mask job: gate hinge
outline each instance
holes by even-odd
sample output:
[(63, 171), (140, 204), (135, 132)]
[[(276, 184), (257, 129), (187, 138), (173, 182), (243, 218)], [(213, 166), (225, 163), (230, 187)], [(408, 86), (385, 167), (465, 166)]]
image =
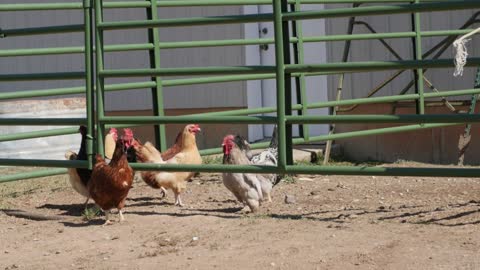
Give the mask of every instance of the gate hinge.
[(0, 38), (5, 38), (6, 36), (2, 31), (1, 27), (0, 29)]

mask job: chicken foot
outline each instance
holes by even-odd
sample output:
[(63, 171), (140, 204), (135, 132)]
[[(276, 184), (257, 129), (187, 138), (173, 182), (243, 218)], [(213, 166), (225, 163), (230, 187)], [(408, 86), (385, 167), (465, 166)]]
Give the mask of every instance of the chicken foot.
[(111, 210), (106, 210), (108, 211), (104, 211), (105, 213), (106, 220), (104, 224), (101, 226), (104, 227), (108, 225), (112, 225), (113, 223), (110, 219)]
[(161, 197), (162, 199), (166, 197), (167, 193), (167, 191), (164, 187), (160, 187), (162, 195)]

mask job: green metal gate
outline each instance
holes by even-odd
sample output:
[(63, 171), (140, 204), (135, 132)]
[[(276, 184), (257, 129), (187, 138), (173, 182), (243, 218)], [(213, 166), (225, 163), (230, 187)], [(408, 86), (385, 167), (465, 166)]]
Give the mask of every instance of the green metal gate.
[[(83, 9), (85, 20), (82, 26), (66, 26), (43, 29), (21, 29), (17, 31), (26, 34), (49, 32), (85, 31), (85, 46), (81, 48), (61, 48), (64, 53), (85, 53), (86, 70), (73, 74), (0, 75), (0, 80), (85, 78), (86, 87), (82, 88), (52, 90), (0, 94), (0, 100), (12, 98), (73, 93), (85, 93), (87, 100), (87, 119), (60, 120), (56, 119), (0, 119), (1, 125), (23, 125), (62, 124), (75, 125), (87, 123), (89, 136), (88, 146), (89, 162), (0, 159), (0, 165), (62, 167), (92, 167), (91, 156), (95, 153), (103, 153), (103, 136), (105, 129), (114, 126), (129, 126), (143, 124), (155, 124), (160, 147), (166, 149), (164, 124), (177, 123), (213, 123), (278, 124), (279, 148), (278, 167), (251, 166), (131, 164), (134, 169), (149, 170), (217, 172), (288, 173), (367, 175), (432, 176), (455, 176), (474, 177), (480, 175), (480, 168), (398, 168), (376, 167), (306, 166), (293, 165), (292, 150), (293, 144), (442, 127), (467, 123), (480, 122), (480, 115), (471, 113), (435, 115), (425, 114), (425, 99), (430, 98), (480, 94), (480, 89), (471, 89), (425, 93), (423, 70), (427, 68), (441, 68), (453, 66), (453, 59), (422, 59), (421, 37), (452, 36), (468, 33), (471, 29), (433, 31), (420, 31), (420, 13), (427, 12), (480, 8), (480, 2), (469, 0), (442, 1), (368, 0), (215, 0), (115, 1), (86, 1), (76, 4), (64, 4), (10, 5), (0, 4), (0, 11), (47, 9)], [(263, 79), (276, 78), (277, 102), (276, 107), (238, 110), (182, 116), (163, 116), (162, 91), (164, 87), (194, 84)], [(305, 98), (304, 76), (339, 74), (380, 70), (413, 70), (418, 91), (414, 94), (308, 103)], [(303, 63), (303, 44), (307, 42), (321, 42), (384, 39), (413, 38), (415, 45), (414, 59), (393, 61), (345, 62), (307, 65)], [(160, 64), (160, 50), (168, 48), (268, 44), (275, 44), (275, 66), (237, 66), (162, 68)], [(414, 28), (409, 32), (359, 34), (304, 37), (302, 33), (301, 21), (310, 19), (398, 14), (412, 14)], [(237, 24), (273, 21), (275, 33), (273, 39), (213, 40), (186, 42), (160, 42), (156, 28), (220, 24)], [(104, 92), (141, 88), (151, 88), (153, 92), (155, 116), (104, 116)], [(215, 5), (273, 5), (273, 13), (263, 14), (164, 19), (158, 18), (157, 9), (178, 6), (210, 6)], [(417, 114), (405, 115), (344, 115), (306, 116), (307, 109), (401, 101), (403, 100), (417, 101), (418, 107)], [(103, 62), (104, 55), (110, 51), (150, 50), (151, 69), (105, 69)], [(411, 124), (395, 127), (308, 137), (307, 124), (324, 124), (347, 123), (378, 123)], [(105, 31), (142, 28), (149, 32), (149, 44), (104, 44), (103, 37)], [(108, 22), (103, 20), (103, 10), (109, 8), (146, 8), (148, 15), (148, 20)], [(0, 137), (0, 141), (73, 133), (76, 128), (62, 130)], [(313, 11), (300, 11), (302, 5), (319, 4), (348, 3), (354, 4), (352, 8), (338, 8)], [(148, 81), (110, 85), (104, 83), (106, 79), (117, 77), (139, 77), (152, 78)], [(1, 182), (66, 172), (62, 169), (14, 176), (0, 177)], [(50, 54), (55, 50), (38, 49), (27, 52), (16, 50), (0, 53), (0, 57), (26, 54)], [(291, 89), (292, 77), (298, 78), (300, 104), (292, 104)], [(292, 138), (292, 124), (304, 124), (304, 138)], [(93, 79), (92, 72), (95, 63), (96, 120), (93, 122)], [(296, 63), (290, 63), (290, 43), (295, 44)], [(468, 65), (477, 67), (480, 63), (480, 58), (469, 58)], [(222, 152), (220, 148), (200, 151), (205, 155)], [(277, 117), (257, 115), (276, 111)], [(172, 76), (192, 76), (185, 79), (167, 79)], [(93, 133), (96, 126), (96, 147), (94, 147)], [(258, 143), (253, 148), (265, 147), (266, 143)], [(359, 6), (360, 3), (376, 3), (370, 6)], [(290, 26), (294, 22), (294, 34), (290, 33)], [(1, 30), (7, 38), (10, 30)], [(293, 115), (294, 110), (303, 112), (297, 116)], [(93, 24), (92, 10), (96, 16)], [(95, 61), (91, 60), (95, 49)]]

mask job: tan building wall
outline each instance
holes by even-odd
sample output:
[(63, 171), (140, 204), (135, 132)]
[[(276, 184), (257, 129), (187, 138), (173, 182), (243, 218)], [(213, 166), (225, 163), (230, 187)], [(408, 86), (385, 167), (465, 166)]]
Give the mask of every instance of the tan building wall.
[[(458, 156), (458, 146), (459, 136), (463, 133), (465, 125), (459, 125), (457, 126), (389, 134), (354, 138), (339, 140), (335, 142), (343, 147), (343, 151), (346, 157), (357, 161), (376, 160), (390, 162), (394, 162), (400, 159), (407, 160), (440, 164), (457, 164)], [(480, 146), (480, 125), (474, 124), (471, 131), (472, 139), (468, 149), (465, 154), (465, 165), (476, 165), (480, 164), (480, 153), (477, 151)], [(391, 104), (377, 104), (373, 105), (366, 105), (360, 106), (350, 112), (343, 114), (390, 114), (392, 109)], [(336, 127), (336, 133), (388, 127), (396, 125), (382, 124), (343, 124)], [(447, 114), (451, 113), (446, 107), (426, 107), (426, 114)], [(397, 114), (415, 114), (415, 108), (412, 106), (397, 108)], [(464, 110), (469, 109), (465, 106), (457, 106), (457, 109)]]

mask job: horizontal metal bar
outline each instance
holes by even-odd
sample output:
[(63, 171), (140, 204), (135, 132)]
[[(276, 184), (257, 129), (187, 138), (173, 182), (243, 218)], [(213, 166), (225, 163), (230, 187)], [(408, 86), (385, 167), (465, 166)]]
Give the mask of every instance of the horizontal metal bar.
[(46, 73), (24, 74), (0, 74), (0, 81), (17, 81), (38, 80), (64, 80), (79, 79), (83, 79), (85, 76), (85, 72), (60, 72), (56, 73)]
[(52, 34), (66, 33), (75, 32), (83, 32), (85, 28), (83, 24), (78, 24), (76, 25), (64, 25), (58, 26), (38, 27), (32, 28), (10, 29), (0, 29), (0, 36), (8, 37), (25, 36), (29, 35)]
[(180, 164), (167, 164), (145, 163), (129, 163), (132, 168), (136, 170), (151, 170), (174, 171), (180, 171), (211, 172), (234, 172), (257, 173), (273, 173), (278, 172), (277, 167), (271, 166), (266, 166), (238, 165), (234, 166), (230, 165), (205, 164), (201, 165)]
[[(480, 1), (465, 0), (463, 1), (456, 1), (425, 3), (409, 4), (382, 6), (373, 6), (349, 8), (328, 9), (317, 11), (309, 11), (287, 12), (282, 15), (282, 20), (299, 20), (338, 17), (394, 14), (405, 13), (441, 11), (459, 9), (469, 9), (480, 8)], [(99, 23), (98, 28), (105, 30), (112, 30), (138, 28), (167, 27), (189, 26), (200, 25), (225, 24), (260, 22), (273, 21), (273, 13), (261, 13), (259, 14), (198, 17), (169, 19), (147, 20), (143, 20), (107, 22)]]
[(85, 125), (88, 119), (82, 118), (0, 118), (0, 126), (4, 125), (21, 126), (23, 125), (28, 126), (43, 126), (47, 125), (58, 126), (72, 126)]
[(304, 123), (311, 124), (344, 123), (354, 124), (367, 123), (465, 123), (480, 122), (480, 114), (463, 114), (447, 114), (409, 115), (338, 115), (316, 116), (287, 116), (286, 119), (287, 123), (294, 124), (300, 124)]
[(312, 166), (288, 165), (285, 170), (281, 170), (274, 167), (267, 166), (223, 165), (212, 164), (200, 165), (182, 165), (142, 163), (131, 163), (132, 168), (139, 170), (183, 171), (208, 172), (232, 172), (255, 173), (308, 174), (348, 175), (370, 175), (387, 176), (391, 175), (396, 176), (425, 176), (458, 177), (476, 177), (480, 176), (480, 168), (406, 168), (384, 167), (352, 166)]
[[(354, 99), (349, 99), (337, 101), (332, 101), (311, 103), (306, 105), (308, 109), (323, 108), (337, 106), (355, 105), (364, 104), (381, 103), (402, 101), (409, 100), (415, 100), (419, 98), (419, 94), (406, 94), (404, 95), (398, 95), (379, 97), (362, 98)], [(437, 92), (425, 93), (424, 96), (426, 98), (447, 97), (454, 96), (459, 96), (476, 94), (480, 94), (480, 89), (468, 89), (464, 90), (457, 90)]]
[(422, 168), (414, 167), (416, 168), (382, 167), (352, 166), (298, 166), (287, 165), (286, 172), (292, 174), (311, 174), (334, 175), (361, 175), (384, 176), (422, 176), (429, 177), (427, 176), (436, 177), (480, 177), (480, 168), (441, 168), (437, 167), (429, 168)]
[[(171, 7), (194, 6), (218, 6), (241, 5), (270, 5), (273, 3), (268, 0), (202, 0), (204, 1), (196, 0), (161, 0), (156, 2), (158, 7)], [(342, 4), (365, 3), (408, 3), (412, 0), (302, 0), (301, 4)], [(110, 2), (103, 2), (103, 8), (145, 8), (150, 6), (150, 4), (142, 1), (114, 1)], [(425, 2), (438, 2), (447, 1), (449, 0), (421, 0)], [(295, 0), (288, 0), (288, 4), (295, 4)]]
[[(357, 137), (377, 135), (381, 135), (393, 133), (398, 133), (418, 130), (431, 129), (454, 126), (457, 125), (462, 125), (464, 124), (453, 123), (447, 124), (441, 123), (439, 124), (427, 124), (407, 125), (403, 126), (382, 128), (339, 133), (322, 135), (318, 136), (314, 136), (310, 137), (308, 141), (302, 138), (294, 138), (292, 141), (294, 145), (315, 142), (319, 142), (331, 140), (335, 140), (351, 138)], [(209, 155), (222, 153), (223, 149), (221, 148), (212, 148), (199, 151), (201, 155)], [(259, 149), (268, 147), (271, 142), (262, 142), (260, 143), (255, 143), (250, 145), (251, 149)]]
[(53, 160), (31, 159), (0, 159), (0, 166), (18, 166), (41, 167), (52, 167), (75, 168), (88, 168), (88, 161), (72, 160)]
[(0, 50), (0, 57), (6, 57), (27, 56), (50, 55), (67, 54), (71, 54), (84, 53), (84, 47), (77, 46), (75, 47), (63, 47), (41, 48), (22, 49)]
[(239, 74), (260, 74), (273, 73), (275, 68), (274, 66), (225, 66), (221, 67), (213, 66), (207, 67), (200, 67), (178, 68), (143, 69), (126, 69), (104, 70), (98, 72), (101, 77), (138, 77), (161, 76), (171, 76), (194, 75), (223, 75), (227, 74), (232, 75)]
[(190, 123), (216, 123), (259, 124), (270, 124), (275, 123), (277, 117), (265, 116), (224, 116), (220, 117), (196, 116), (106, 116), (99, 119), (99, 122), (107, 124), (158, 124), (181, 123), (189, 124)]
[(9, 175), (4, 175), (0, 176), (0, 183), (13, 182), (11, 181), (25, 180), (33, 178), (37, 178), (51, 176), (65, 174), (67, 173), (67, 169), (63, 168), (57, 168), (59, 169), (54, 169), (40, 170), (28, 172), (18, 173), (13, 174)]
[[(290, 73), (297, 72), (320, 72), (324, 71), (337, 72), (358, 72), (367, 71), (390, 70), (408, 69), (429, 68), (439, 68), (454, 67), (453, 59), (429, 59), (425, 60), (413, 60), (391, 61), (376, 61), (354, 62), (341, 62), (321, 64), (306, 64), (302, 65), (296, 64), (290, 64), (285, 66), (285, 71)], [(478, 66), (480, 63), (480, 58), (469, 58), (467, 62), (466, 66)]]
[[(171, 49), (190, 48), (207, 47), (230, 46), (256, 45), (265, 44), (274, 44), (273, 38), (260, 38), (258, 39), (241, 39), (219, 40), (182, 41), (178, 42), (159, 42), (160, 49)], [(416, 32), (395, 32), (393, 33), (378, 33), (364, 34), (342, 35), (312, 36), (302, 38), (304, 42), (321, 42), (334, 41), (357, 40), (372, 40), (383, 39), (406, 38), (414, 37)], [(0, 50), (0, 57), (29, 56), (68, 54), (73, 54), (84, 53), (84, 47), (78, 46), (72, 47), (35, 48), (27, 49), (22, 49)], [(140, 51), (138, 50), (153, 50), (154, 46), (149, 42), (144, 44), (126, 44), (106, 45), (104, 48), (104, 52)], [(472, 31), (475, 29), (460, 29), (458, 30), (448, 30), (426, 31), (421, 32), (422, 37), (449, 36), (462, 35)], [(299, 39), (292, 37), (289, 42), (297, 43)]]
[(83, 3), (79, 2), (77, 3), (39, 3), (17, 4), (0, 4), (0, 12), (13, 11), (26, 11), (47, 10), (64, 10), (79, 9), (83, 9)]
[(284, 13), (281, 19), (285, 21), (294, 20), (302, 20), (326, 18), (360, 16), (384, 15), (419, 12), (431, 12), (480, 8), (480, 1), (476, 0), (466, 0), (458, 1), (452, 0), (452, 1), (425, 3), (406, 4), (379, 6), (377, 5), (373, 6), (369, 6), (349, 8), (343, 8), (327, 9), (315, 11), (300, 11)]
[(18, 133), (10, 134), (6, 134), (0, 135), (0, 142), (28, 139), (45, 137), (54, 136), (73, 134), (78, 132), (78, 127), (74, 127), (76, 128), (67, 128), (57, 129), (45, 130), (29, 132)]
[(0, 93), (0, 100), (18, 99), (22, 98), (41, 97), (47, 96), (64, 95), (78, 94), (85, 93), (85, 87), (73, 87), (69, 88), (60, 88), (54, 89), (36, 90), (20, 91), (8, 92)]
[(229, 24), (240, 23), (265, 22), (272, 21), (274, 16), (270, 13), (266, 14), (254, 14), (240, 15), (218, 16), (197, 17), (168, 19), (146, 20), (117, 21), (115, 22), (104, 22), (99, 24), (98, 27), (103, 30), (112, 30), (127, 29), (142, 28), (165, 27), (177, 27), (201, 25)]

